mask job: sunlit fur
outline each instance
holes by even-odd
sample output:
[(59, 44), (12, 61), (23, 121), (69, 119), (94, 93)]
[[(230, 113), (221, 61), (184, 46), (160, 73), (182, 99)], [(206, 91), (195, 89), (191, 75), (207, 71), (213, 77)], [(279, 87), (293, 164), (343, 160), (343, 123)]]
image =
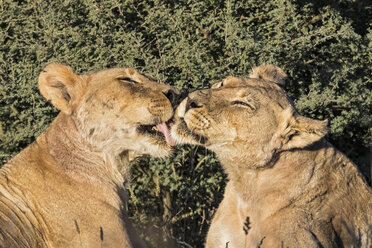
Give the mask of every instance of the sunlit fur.
[(175, 123), (171, 131), (174, 138), (180, 143), (185, 143), (202, 145), (215, 152), (228, 176), (229, 180), (225, 188), (224, 198), (215, 214), (206, 239), (206, 248), (223, 247), (235, 248), (252, 247), (370, 247), (372, 243), (372, 193), (353, 163), (323, 138), (326, 133), (327, 121), (319, 121), (304, 117), (297, 113), (291, 101), (282, 88), (286, 75), (280, 68), (272, 65), (264, 65), (254, 68), (250, 78), (229, 77), (213, 85), (211, 89), (193, 92), (176, 108)]
[(128, 68), (107, 69), (86, 75), (76, 75), (70, 67), (58, 64), (51, 64), (42, 71), (39, 78), (39, 87), (42, 95), (61, 111), (46, 131), (38, 137), (36, 141), (16, 156), (0, 169), (0, 247), (143, 247), (144, 243), (137, 237), (126, 216), (126, 196), (124, 184), (128, 174), (128, 163), (131, 158), (144, 154), (150, 154), (156, 156), (165, 156), (171, 154), (171, 148), (160, 135), (151, 135), (137, 131), (140, 125), (152, 125), (169, 120), (173, 114), (173, 108), (166, 95), (173, 88), (159, 84), (140, 74), (136, 70)]

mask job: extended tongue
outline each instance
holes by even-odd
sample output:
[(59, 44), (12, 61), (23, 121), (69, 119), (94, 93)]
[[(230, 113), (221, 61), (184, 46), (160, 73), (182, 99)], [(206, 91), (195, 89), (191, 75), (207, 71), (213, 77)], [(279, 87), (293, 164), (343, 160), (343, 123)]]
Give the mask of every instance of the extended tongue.
[(157, 125), (156, 124), (156, 128), (160, 131), (159, 132), (163, 133), (163, 134), (165, 137), (167, 143), (171, 146), (175, 146), (176, 144), (176, 143), (171, 136), (167, 125), (166, 123), (161, 123)]

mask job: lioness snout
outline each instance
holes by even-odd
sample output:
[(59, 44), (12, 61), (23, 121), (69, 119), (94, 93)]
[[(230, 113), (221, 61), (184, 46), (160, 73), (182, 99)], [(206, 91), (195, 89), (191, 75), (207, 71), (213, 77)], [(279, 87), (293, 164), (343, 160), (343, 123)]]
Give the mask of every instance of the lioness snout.
[(186, 112), (191, 109), (195, 108), (199, 108), (202, 107), (195, 99), (187, 98), (187, 104), (186, 102), (185, 112)]
[(208, 92), (204, 90), (199, 90), (189, 94), (186, 101), (185, 112), (186, 112), (191, 109), (196, 108), (200, 108), (207, 103), (207, 102), (209, 98), (208, 96)]
[(172, 106), (176, 107), (179, 103), (180, 98), (180, 94), (177, 92), (175, 91), (177, 90), (173, 89), (174, 88), (168, 90), (163, 92), (163, 93), (167, 98), (170, 102)]

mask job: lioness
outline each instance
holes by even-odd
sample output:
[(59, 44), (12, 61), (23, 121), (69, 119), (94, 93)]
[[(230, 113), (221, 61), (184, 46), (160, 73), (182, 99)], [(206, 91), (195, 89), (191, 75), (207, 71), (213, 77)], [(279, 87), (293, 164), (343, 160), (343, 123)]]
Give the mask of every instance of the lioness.
[(128, 222), (125, 210), (125, 198), (124, 179), (128, 173), (128, 162), (131, 157), (142, 154), (150, 154), (154, 156), (164, 156), (170, 154), (171, 146), (165, 141), (170, 137), (166, 122), (173, 116), (173, 108), (171, 103), (178, 95), (170, 86), (159, 84), (129, 68), (108, 69), (87, 75), (76, 75), (69, 66), (57, 64), (50, 64), (39, 75), (39, 86), (41, 94), (61, 111), (46, 131), (38, 137), (36, 141), (17, 155), (0, 169), (0, 247), (8, 248), (25, 247), (111, 247), (139, 247), (144, 245), (135, 235)]
[(179, 106), (175, 115), (176, 123), (172, 126), (171, 133), (178, 143), (186, 143), (203, 145), (216, 153), (229, 178), (225, 191), (224, 198), (214, 217), (207, 236), (206, 248), (279, 247), (370, 247), (372, 239), (371, 233), (372, 215), (372, 193), (353, 163), (323, 138), (326, 133), (327, 121), (319, 121), (300, 116), (282, 88), (286, 75), (281, 69), (272, 65), (264, 65), (254, 68), (250, 78), (228, 77), (221, 82), (214, 84), (211, 89), (193, 92)]

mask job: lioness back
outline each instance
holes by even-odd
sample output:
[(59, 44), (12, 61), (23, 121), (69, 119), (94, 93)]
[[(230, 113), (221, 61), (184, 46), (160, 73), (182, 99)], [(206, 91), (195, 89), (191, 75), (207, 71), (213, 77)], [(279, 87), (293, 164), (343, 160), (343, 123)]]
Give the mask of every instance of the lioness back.
[(372, 192), (353, 163), (345, 156), (325, 140), (327, 122), (307, 118), (298, 114), (292, 102), (282, 88), (286, 75), (280, 68), (272, 65), (263, 65), (255, 68), (249, 78), (229, 77), (213, 85), (210, 89), (193, 92), (178, 106), (171, 132), (178, 143), (188, 143), (202, 145), (215, 152), (228, 176), (224, 197), (213, 219), (207, 236), (206, 248), (220, 247), (239, 248), (246, 247), (372, 247)]
[[(144, 247), (145, 245), (135, 233), (128, 220), (125, 210), (126, 199), (125, 180), (128, 175), (128, 163), (132, 157), (143, 154), (151, 154), (155, 156), (165, 156), (171, 153), (172, 141), (169, 136), (168, 128), (166, 123), (173, 115), (172, 103), (178, 95), (173, 88), (155, 82), (132, 69), (120, 68), (103, 70), (87, 75), (77, 75), (67, 66), (52, 63), (44, 69), (39, 78), (39, 85), (42, 95), (61, 111), (45, 132), (38, 137), (36, 141), (17, 155), (7, 164), (0, 169), (0, 247), (8, 248), (27, 247)], [(155, 131), (154, 126), (157, 126), (159, 131)]]

